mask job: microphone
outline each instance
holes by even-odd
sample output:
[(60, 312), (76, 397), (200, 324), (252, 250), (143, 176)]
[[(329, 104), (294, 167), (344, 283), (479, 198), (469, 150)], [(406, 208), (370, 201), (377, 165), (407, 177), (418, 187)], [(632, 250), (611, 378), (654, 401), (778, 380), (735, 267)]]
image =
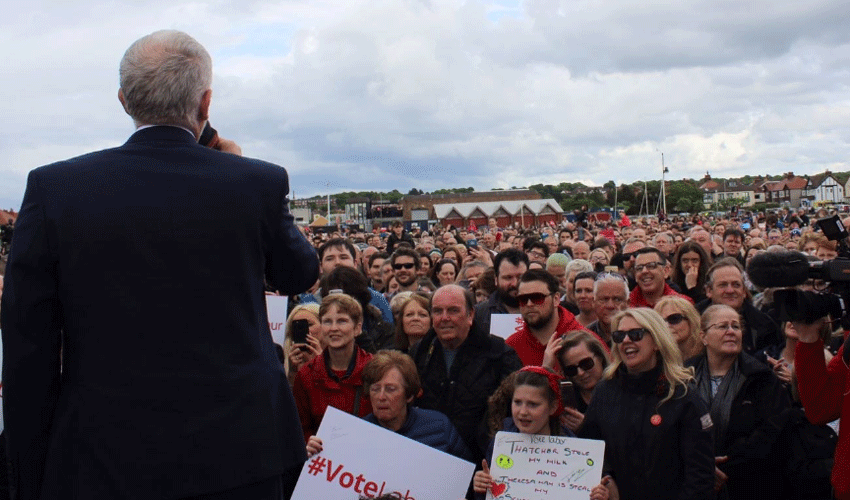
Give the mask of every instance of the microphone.
[(752, 283), (762, 288), (785, 287), (793, 287), (805, 283), (810, 277), (810, 264), (807, 256), (801, 252), (791, 251), (778, 251), (776, 252), (765, 252), (754, 256), (747, 267), (748, 277)]

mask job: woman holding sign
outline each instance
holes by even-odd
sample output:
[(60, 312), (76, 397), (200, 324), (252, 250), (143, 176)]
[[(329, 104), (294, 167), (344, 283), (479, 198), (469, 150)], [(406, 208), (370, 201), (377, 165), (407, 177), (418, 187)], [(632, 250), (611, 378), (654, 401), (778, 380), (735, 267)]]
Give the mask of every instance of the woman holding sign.
[(603, 474), (613, 477), (623, 499), (648, 498), (666, 500), (708, 500), (714, 496), (714, 457), (712, 441), (712, 420), (693, 385), (693, 371), (683, 367), (681, 354), (666, 324), (659, 314), (649, 308), (632, 308), (617, 314), (612, 321), (613, 362), (605, 371), (603, 380), (597, 385), (578, 433), (578, 437), (605, 440), (605, 461)]
[[(527, 366), (507, 377), (489, 400), (488, 422), (490, 429), (491, 439), (487, 457), (483, 462), (483, 470), (476, 472), (473, 479), (473, 487), (477, 498), (483, 499), (486, 493), (495, 483), (490, 472), (488, 461), (492, 461), (495, 433), (501, 431), (540, 435), (551, 435), (574, 436), (573, 432), (560, 425), (559, 418), (564, 408), (561, 401), (559, 385), (560, 377), (542, 367), (536, 366)], [(607, 486), (599, 485), (594, 491), (590, 498), (606, 500), (608, 496)]]
[(369, 399), (362, 397), (363, 389), (362, 370), (372, 356), (355, 345), (355, 338), (362, 333), (363, 311), (359, 302), (350, 296), (338, 292), (325, 297), (321, 304), (319, 313), (322, 329), (322, 334), (327, 346), (321, 354), (300, 368), (295, 377), (293, 384), (293, 393), (297, 406), (305, 441), (316, 433), (327, 407), (331, 406), (360, 417), (367, 415), (372, 411)]

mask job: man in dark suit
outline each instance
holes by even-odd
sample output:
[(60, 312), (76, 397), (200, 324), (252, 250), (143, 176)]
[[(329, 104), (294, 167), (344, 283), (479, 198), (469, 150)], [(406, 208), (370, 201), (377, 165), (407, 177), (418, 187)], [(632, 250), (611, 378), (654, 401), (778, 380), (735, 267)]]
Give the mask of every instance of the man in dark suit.
[(314, 283), (319, 273), (316, 253), (295, 227), (288, 209), (288, 176), (282, 167), (202, 147), (196, 142), (207, 120), (211, 93), (211, 61), (205, 49), (185, 33), (162, 30), (140, 39), (127, 50), (121, 63), (119, 99), (139, 129), (124, 145), (36, 169), (30, 173), (8, 265), (2, 307), (4, 409), (13, 495), (23, 499), (253, 499), (282, 497), (282, 474), (297, 468), (307, 458), (293, 399), (270, 334), (264, 300), (264, 278), (284, 294), (298, 294)]

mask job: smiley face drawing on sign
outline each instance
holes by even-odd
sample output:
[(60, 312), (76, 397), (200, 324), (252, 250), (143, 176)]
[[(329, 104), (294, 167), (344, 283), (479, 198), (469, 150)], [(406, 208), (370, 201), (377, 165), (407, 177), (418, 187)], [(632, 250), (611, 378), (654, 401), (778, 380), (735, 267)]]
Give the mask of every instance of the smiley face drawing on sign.
[(496, 465), (505, 470), (513, 468), (514, 463), (511, 457), (506, 455), (502, 454), (496, 458)]

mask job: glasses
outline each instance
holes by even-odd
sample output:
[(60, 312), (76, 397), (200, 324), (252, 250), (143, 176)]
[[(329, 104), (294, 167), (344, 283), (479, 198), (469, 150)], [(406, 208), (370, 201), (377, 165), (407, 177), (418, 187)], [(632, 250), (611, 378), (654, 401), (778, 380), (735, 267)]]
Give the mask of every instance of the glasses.
[(565, 376), (570, 377), (577, 375), (579, 367), (583, 371), (587, 372), (595, 366), (595, 360), (591, 357), (586, 357), (574, 365), (568, 365), (563, 367), (564, 373)]
[(645, 269), (651, 271), (656, 270), (660, 266), (662, 266), (666, 263), (657, 261), (655, 262), (649, 262), (645, 264), (637, 265), (634, 266), (635, 273), (641, 272)]
[(397, 270), (404, 269), (411, 269), (415, 267), (415, 263), (397, 263), (392, 265), (393, 269)]
[(742, 331), (742, 326), (738, 323), (714, 323), (716, 324), (708, 325), (707, 329), (715, 328), (719, 328), (723, 332), (727, 331), (731, 329), (733, 331), (738, 332)]
[(680, 313), (675, 313), (666, 317), (665, 320), (671, 326), (679, 324), (683, 321), (687, 320), (686, 316)]
[(623, 252), (622, 255), (624, 261), (629, 260), (636, 255), (636, 252)]
[(533, 293), (516, 295), (520, 306), (526, 305), (530, 301), (536, 306), (542, 305), (550, 294), (546, 294), (538, 292)]
[(644, 336), (650, 332), (644, 328), (635, 328), (627, 331), (621, 330), (616, 330), (611, 333), (611, 336), (614, 343), (622, 343), (625, 339), (627, 335), (632, 342), (639, 342)]

